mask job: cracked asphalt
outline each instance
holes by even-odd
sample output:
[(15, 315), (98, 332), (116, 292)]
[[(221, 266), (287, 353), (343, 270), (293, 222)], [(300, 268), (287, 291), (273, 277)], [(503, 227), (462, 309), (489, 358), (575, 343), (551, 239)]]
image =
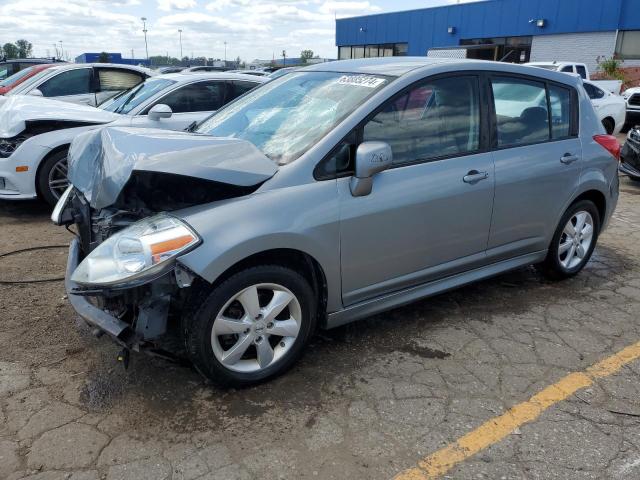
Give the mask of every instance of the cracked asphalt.
[[(220, 390), (203, 382), (199, 375), (187, 367), (135, 354), (127, 372), (115, 361), (119, 349), (104, 338), (96, 339), (77, 319), (65, 300), (62, 281), (0, 286), (0, 478), (49, 480), (134, 479), (388, 479), (574, 371), (580, 371), (640, 340), (640, 185), (622, 178), (620, 204), (609, 228), (601, 237), (593, 258), (579, 277), (560, 283), (547, 282), (532, 268), (525, 268), (331, 331), (318, 333), (298, 367), (270, 383), (244, 390)], [(546, 410), (538, 419), (515, 429), (511, 435), (452, 468), (443, 478), (468, 479), (640, 479), (640, 361), (635, 361)], [(38, 203), (0, 203), (0, 254), (19, 248), (68, 243), (69, 233), (48, 223), (48, 211)], [(64, 248), (0, 257), (0, 280), (41, 279), (62, 275), (66, 254)]]

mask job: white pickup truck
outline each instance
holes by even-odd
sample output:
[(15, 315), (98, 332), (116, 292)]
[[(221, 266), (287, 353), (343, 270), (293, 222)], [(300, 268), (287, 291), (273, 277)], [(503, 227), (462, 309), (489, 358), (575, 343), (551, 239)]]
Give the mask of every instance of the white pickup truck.
[(614, 94), (620, 95), (622, 84), (622, 82), (618, 80), (591, 80), (588, 67), (583, 63), (552, 61), (554, 62), (530, 62), (525, 64), (525, 65), (572, 74), (576, 74), (586, 80), (590, 80), (601, 88)]

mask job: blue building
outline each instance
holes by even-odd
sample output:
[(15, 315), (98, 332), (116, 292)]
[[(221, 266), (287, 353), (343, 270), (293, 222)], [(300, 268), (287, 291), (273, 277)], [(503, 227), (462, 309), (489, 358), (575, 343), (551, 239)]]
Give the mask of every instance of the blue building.
[[(106, 53), (109, 57), (108, 63), (121, 64), (150, 66), (150, 61), (146, 59), (123, 58), (121, 53)], [(98, 61), (102, 53), (84, 53), (75, 58), (75, 63), (94, 63)]]
[(336, 43), (340, 59), (398, 55), (455, 57), (506, 61), (518, 63), (533, 61), (570, 61), (586, 63), (592, 71), (596, 69), (598, 58), (617, 56), (625, 62), (625, 66), (640, 66), (640, 0), (487, 0), (477, 2), (341, 19), (336, 20)]

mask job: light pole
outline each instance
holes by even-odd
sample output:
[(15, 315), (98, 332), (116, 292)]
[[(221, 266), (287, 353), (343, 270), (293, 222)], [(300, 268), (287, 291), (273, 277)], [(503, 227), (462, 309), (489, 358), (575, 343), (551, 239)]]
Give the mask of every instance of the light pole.
[(180, 41), (180, 62), (182, 62), (183, 55), (182, 44), (182, 39), (181, 35), (182, 33), (182, 29), (178, 29)]
[(226, 46), (227, 48), (227, 43), (228, 42), (224, 41), (224, 56), (225, 66), (226, 68), (227, 55), (227, 51)]
[(62, 40), (59, 41), (60, 45), (60, 49), (62, 60), (64, 60), (64, 55), (63, 44)]
[(286, 65), (286, 50), (284, 50), (282, 51), (283, 63), (283, 67), (287, 66)]
[(146, 58), (148, 61), (149, 57), (148, 52), (147, 33), (146, 22), (147, 18), (145, 17), (141, 17), (141, 19), (143, 22), (143, 30), (145, 41)]

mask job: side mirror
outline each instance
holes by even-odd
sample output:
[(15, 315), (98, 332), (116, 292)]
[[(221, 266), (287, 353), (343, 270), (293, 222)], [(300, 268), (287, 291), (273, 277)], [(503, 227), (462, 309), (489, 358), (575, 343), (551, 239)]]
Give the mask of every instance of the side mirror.
[(41, 90), (37, 89), (31, 89), (27, 94), (27, 95), (39, 97), (43, 97), (44, 96)]
[(148, 118), (151, 120), (158, 121), (163, 118), (170, 118), (172, 115), (172, 110), (168, 105), (164, 104), (157, 104), (151, 108), (148, 113)]
[(353, 196), (364, 196), (371, 193), (374, 175), (390, 167), (392, 163), (392, 151), (390, 146), (385, 142), (372, 141), (374, 142), (365, 142), (359, 145), (356, 152), (355, 167), (355, 175), (351, 178), (350, 185), (350, 191)]

